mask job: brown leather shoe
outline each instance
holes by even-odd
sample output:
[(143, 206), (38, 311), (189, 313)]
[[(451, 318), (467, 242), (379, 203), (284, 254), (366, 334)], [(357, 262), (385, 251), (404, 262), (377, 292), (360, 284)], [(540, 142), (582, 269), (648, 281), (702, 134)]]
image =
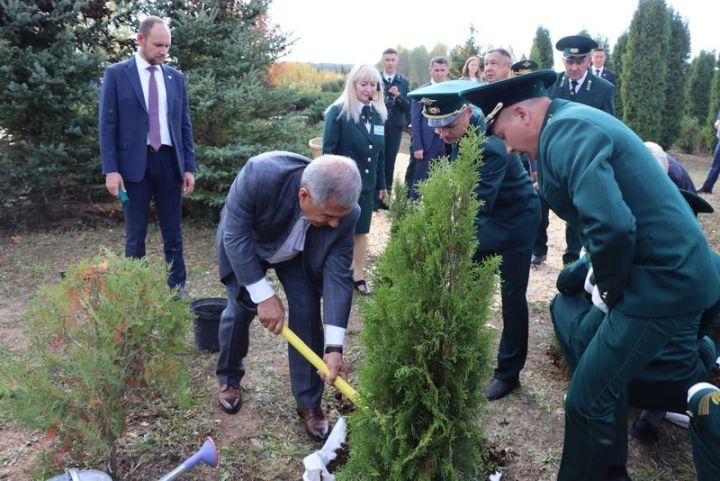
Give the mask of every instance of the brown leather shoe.
[(329, 422), (324, 412), (321, 407), (311, 408), (305, 408), (297, 407), (297, 414), (304, 419), (306, 426), (306, 432), (311, 438), (317, 441), (324, 441), (328, 436), (330, 429)]
[(221, 409), (229, 414), (235, 414), (240, 408), (242, 404), (242, 395), (239, 384), (237, 385), (231, 385), (221, 384), (220, 386), (218, 399)]

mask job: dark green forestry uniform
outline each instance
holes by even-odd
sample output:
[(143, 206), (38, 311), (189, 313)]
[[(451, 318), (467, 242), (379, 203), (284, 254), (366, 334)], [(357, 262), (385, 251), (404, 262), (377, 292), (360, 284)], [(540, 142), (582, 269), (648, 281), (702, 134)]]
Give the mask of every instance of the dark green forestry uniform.
[[(399, 150), (403, 131), (407, 125), (406, 117), (409, 113), (411, 103), (407, 96), (409, 89), (409, 83), (408, 79), (399, 73), (395, 73), (391, 81), (388, 81), (383, 70), (381, 68), (380, 73), (383, 80), (383, 90), (385, 93), (385, 104), (388, 112), (388, 116), (385, 122), (385, 148), (384, 152), (385, 160), (385, 166), (384, 171), (389, 193), (393, 183), (395, 161)], [(394, 96), (387, 92), (393, 87), (397, 87), (399, 92), (399, 96)]]
[(345, 156), (354, 160), (360, 172), (362, 183), (361, 197), (358, 202), (361, 208), (361, 215), (356, 225), (356, 233), (361, 234), (369, 232), (376, 191), (386, 189), (386, 183), (384, 167), (384, 123), (378, 112), (371, 108), (370, 113), (361, 115), (360, 121), (356, 123), (352, 118), (348, 119), (343, 113), (340, 117), (340, 105), (332, 105), (325, 117), (323, 140), (323, 154), (332, 154)]
[(688, 413), (690, 417), (690, 423), (689, 428), (693, 453), (693, 459), (696, 470), (698, 481), (717, 481), (720, 477), (720, 389), (711, 384), (701, 383), (690, 389), (688, 395)]
[[(526, 360), (528, 348), (528, 332), (529, 314), (526, 294), (529, 277), (531, 250), (540, 220), (540, 200), (522, 163), (520, 156), (508, 154), (502, 141), (491, 135), (483, 145), (483, 163), (479, 169), (480, 180), (476, 192), (478, 198), (483, 202), (475, 221), (478, 247), (473, 260), (480, 261), (497, 254), (502, 260), (500, 267), (503, 329), (500, 340), (494, 377), (502, 381), (509, 382), (517, 380)], [(483, 118), (475, 111), (470, 124), (480, 131), (486, 130)], [(457, 155), (457, 144), (454, 144), (451, 159)]]
[[(540, 219), (539, 199), (519, 156), (508, 154), (503, 143), (496, 136), (489, 136), (481, 147), (483, 161), (478, 170), (479, 182), (476, 190), (477, 198), (482, 201), (475, 220), (478, 247), (473, 260), (480, 261), (497, 254), (502, 260), (500, 267), (503, 328), (498, 354), (498, 363), (494, 374), (495, 378), (507, 382), (518, 380), (527, 356), (528, 344), (528, 307), (526, 295), (529, 275), (531, 249)], [(423, 87), (408, 94), (412, 98), (419, 99), (424, 106), (423, 115), (427, 118), (429, 126), (442, 127), (453, 125), (461, 116), (466, 107), (472, 107), (458, 95), (464, 88), (477, 83), (465, 80), (454, 80)], [(470, 118), (469, 127), (484, 133), (485, 123), (480, 111), (476, 108)], [(457, 158), (458, 146), (455, 142), (450, 156), (451, 160)]]
[[(505, 137), (531, 132), (539, 137), (537, 156), (540, 193), (554, 211), (574, 228), (588, 250), (598, 297), (608, 311), (579, 360), (569, 387), (565, 404), (565, 437), (558, 480), (603, 480), (618, 468), (624, 470), (627, 451), (627, 386), (675, 336), (685, 332), (697, 321), (701, 313), (716, 302), (720, 284), (705, 237), (692, 212), (666, 174), (655, 166), (652, 154), (629, 128), (609, 114), (579, 103), (556, 99), (551, 101), (522, 103), (523, 108), (536, 115), (545, 113), (542, 125), (509, 121), (502, 123)], [(547, 88), (557, 77), (553, 71), (539, 71), (466, 90), (463, 97), (491, 114), (485, 118), (491, 128), (507, 108), (526, 100), (547, 97)]]
[(615, 114), (614, 96), (615, 98), (614, 86), (606, 80), (596, 76), (588, 69), (586, 77), (574, 95), (571, 91), (569, 79), (564, 72), (559, 74), (557, 82), (548, 90), (549, 97), (569, 100), (593, 107), (613, 115)]
[[(613, 115), (615, 114), (614, 100), (615, 96), (615, 89), (613, 84), (592, 74), (591, 69), (585, 67), (586, 71), (575, 91), (571, 89), (572, 83), (566, 72), (560, 73), (556, 82), (548, 91), (549, 97), (553, 99), (557, 98), (569, 100), (593, 107)], [(562, 37), (556, 44), (556, 48), (563, 52), (564, 62), (584, 60), (598, 44), (590, 38), (580, 35)], [(566, 249), (562, 259), (565, 264), (577, 259), (582, 248), (577, 235), (570, 226), (566, 226)], [(546, 235), (548, 210), (547, 204), (543, 202), (543, 221), (542, 232), (538, 233), (539, 240), (535, 247), (536, 254), (544, 255), (547, 251), (547, 233)]]
[[(573, 227), (588, 250), (594, 270), (596, 283), (609, 310), (578, 363), (566, 400), (566, 424), (564, 448), (559, 480), (602, 479), (603, 466), (625, 465), (627, 458), (627, 386), (674, 336), (684, 336), (696, 328), (700, 313), (715, 302), (720, 286), (703, 233), (677, 189), (660, 169), (652, 168), (652, 156), (635, 134), (614, 117), (583, 105), (555, 99), (550, 105), (541, 134), (538, 158), (538, 177), (541, 193), (553, 210)], [(685, 345), (677, 356), (692, 356), (697, 348)]]

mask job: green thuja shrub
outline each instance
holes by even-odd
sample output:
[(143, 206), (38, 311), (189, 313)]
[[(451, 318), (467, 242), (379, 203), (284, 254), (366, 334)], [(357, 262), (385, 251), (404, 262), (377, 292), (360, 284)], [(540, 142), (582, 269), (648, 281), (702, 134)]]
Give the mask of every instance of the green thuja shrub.
[(700, 141), (700, 128), (698, 120), (694, 117), (686, 115), (681, 120), (680, 131), (674, 147), (684, 153), (691, 154), (697, 151)]
[(434, 162), (429, 180), (419, 187), (422, 201), (394, 220), (393, 234), (378, 262), (378, 281), (372, 298), (363, 306), (364, 328), (360, 335), (365, 359), (359, 370), (359, 389), (362, 406), (349, 418), (350, 459), (337, 478), (343, 480), (401, 480), (426, 481), (479, 479), (485, 469), (483, 434), (477, 420), (484, 404), (482, 388), (490, 369), (492, 335), (486, 325), (496, 285), (496, 258), (480, 266), (472, 261), (476, 240), (474, 221), (479, 204), (473, 192), (478, 180), (477, 169), (481, 158), (480, 139), (474, 132), (461, 139), (459, 158), (453, 164), (441, 159)]
[(128, 259), (106, 254), (99, 258), (83, 261), (69, 268), (62, 282), (43, 287), (31, 302), (27, 314), (26, 334), (28, 345), (23, 351), (0, 351), (0, 407), (6, 415), (29, 428), (45, 431), (54, 441), (52, 447), (54, 456), (47, 456), (58, 469), (74, 464), (116, 467), (116, 441), (123, 432), (128, 411), (160, 402), (184, 405), (188, 374), (183, 355), (188, 351), (187, 338), (190, 315), (187, 304), (178, 300), (166, 284), (167, 271), (163, 265)]

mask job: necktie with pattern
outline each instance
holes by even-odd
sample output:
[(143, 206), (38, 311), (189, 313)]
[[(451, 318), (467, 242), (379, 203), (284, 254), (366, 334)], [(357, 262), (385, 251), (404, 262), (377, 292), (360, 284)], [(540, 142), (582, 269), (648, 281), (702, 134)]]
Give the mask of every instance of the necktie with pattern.
[(154, 74), (156, 67), (151, 65), (148, 69), (150, 75), (148, 97), (148, 109), (149, 123), (148, 125), (149, 133), (148, 137), (150, 146), (155, 150), (159, 150), (162, 144), (161, 140), (159, 120), (159, 96), (157, 83)]

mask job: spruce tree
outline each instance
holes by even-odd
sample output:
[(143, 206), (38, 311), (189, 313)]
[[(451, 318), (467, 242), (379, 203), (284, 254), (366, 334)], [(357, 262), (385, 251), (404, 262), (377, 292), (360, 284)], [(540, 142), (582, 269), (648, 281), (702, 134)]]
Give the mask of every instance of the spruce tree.
[(554, 51), (549, 32), (545, 27), (538, 26), (532, 45), (529, 56), (529, 59), (538, 63), (540, 69), (554, 69)]
[(627, 48), (628, 32), (626, 31), (618, 37), (614, 48), (612, 54), (609, 59), (609, 67), (616, 75), (615, 96), (616, 116), (619, 118), (623, 118), (623, 101), (621, 93), (622, 75), (623, 67), (622, 58)]
[(688, 65), (687, 61), (690, 55), (690, 33), (686, 21), (677, 13), (669, 9), (671, 33), (667, 58), (668, 78), (673, 80), (667, 82), (664, 95), (665, 101), (662, 124), (661, 137), (656, 140), (663, 148), (667, 149), (674, 144), (678, 136), (685, 103), (685, 83), (687, 79)]
[(685, 115), (693, 117), (698, 121), (699, 125), (704, 125), (709, 115), (710, 97), (715, 65), (716, 61), (714, 52), (709, 52), (702, 50), (697, 57), (692, 60), (688, 77), (686, 94), (685, 111)]
[(462, 76), (462, 70), (467, 59), (471, 56), (480, 56), (480, 48), (477, 44), (476, 39), (476, 35), (477, 31), (473, 24), (470, 24), (468, 37), (462, 45), (458, 45), (451, 49), (448, 60), (450, 69), (450, 78), (458, 78)]
[(289, 48), (290, 41), (287, 36), (270, 25), (267, 15), (270, 0), (251, 0), (240, 2), (232, 0), (175, 0), (171, 2), (157, 1), (151, 6), (161, 15), (170, 19), (173, 44), (171, 51), (173, 62), (186, 75), (198, 164), (196, 191), (190, 200), (207, 207), (218, 208), (223, 204), (227, 191), (238, 171), (250, 157), (269, 150), (286, 150), (310, 155), (308, 140), (320, 132), (320, 128), (309, 128), (297, 112), (288, 109), (296, 95), (286, 87), (269, 88), (267, 84), (268, 67)]
[(664, 94), (666, 89), (667, 75), (666, 57), (668, 50), (670, 34), (670, 24), (667, 8), (664, 0), (640, 0), (629, 29), (627, 49), (622, 59), (623, 65), (621, 91), (623, 106), (623, 121), (643, 139), (659, 139), (662, 131), (662, 116), (665, 103)]
[(76, 0), (36, 1), (6, 0), (0, 3), (0, 110), (0, 159), (0, 220), (13, 222), (30, 214), (46, 214), (51, 207), (55, 210), (66, 201), (86, 200), (93, 195), (103, 191), (98, 184), (101, 180), (97, 141), (97, 108), (99, 88), (106, 56), (116, 55), (130, 44), (120, 39), (121, 26), (138, 7), (134, 1)]
[(378, 262), (378, 282), (372, 299), (363, 306), (364, 328), (361, 334), (364, 361), (359, 370), (359, 389), (362, 406), (349, 419), (350, 460), (338, 477), (343, 480), (446, 481), (479, 479), (484, 470), (482, 431), (476, 420), (483, 404), (482, 386), (491, 366), (490, 333), (485, 326), (496, 285), (495, 277), (496, 259), (481, 265), (473, 263), (472, 258), (477, 244), (474, 223), (479, 204), (473, 192), (478, 180), (480, 152), (478, 135), (472, 132), (460, 140), (459, 158), (452, 164), (445, 159), (434, 162), (429, 180), (419, 187), (422, 199), (418, 207), (396, 221), (390, 241)]

